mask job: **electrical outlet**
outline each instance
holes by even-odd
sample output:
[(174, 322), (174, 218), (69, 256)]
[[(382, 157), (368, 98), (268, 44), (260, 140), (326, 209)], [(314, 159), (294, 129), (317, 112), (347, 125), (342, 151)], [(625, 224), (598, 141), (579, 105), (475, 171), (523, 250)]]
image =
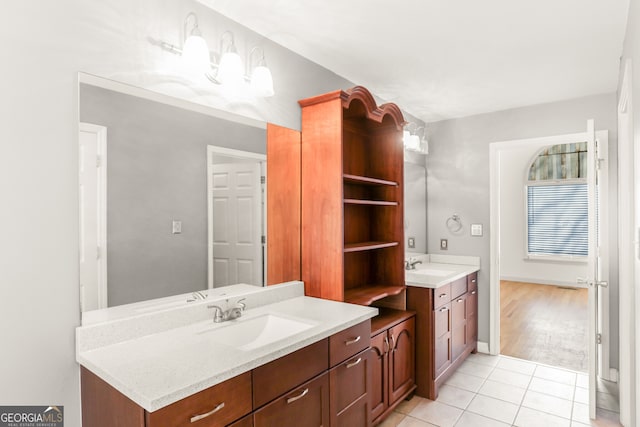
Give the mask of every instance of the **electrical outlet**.
[(181, 234), (182, 224), (182, 222), (178, 220), (173, 220), (172, 223), (172, 233), (175, 234)]
[(482, 224), (471, 224), (471, 236), (482, 236), (483, 234), (483, 228)]
[(446, 239), (440, 239), (440, 249), (443, 250), (448, 250), (448, 240)]
[(408, 248), (415, 248), (415, 238), (413, 237), (409, 237), (408, 240)]

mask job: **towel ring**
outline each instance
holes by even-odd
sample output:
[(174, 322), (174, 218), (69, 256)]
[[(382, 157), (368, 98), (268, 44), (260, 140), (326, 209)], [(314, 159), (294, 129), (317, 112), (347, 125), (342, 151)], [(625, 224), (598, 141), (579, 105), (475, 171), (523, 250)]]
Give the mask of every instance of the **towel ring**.
[(446, 220), (446, 225), (449, 230), (454, 233), (460, 231), (463, 227), (460, 216), (458, 214), (454, 214)]

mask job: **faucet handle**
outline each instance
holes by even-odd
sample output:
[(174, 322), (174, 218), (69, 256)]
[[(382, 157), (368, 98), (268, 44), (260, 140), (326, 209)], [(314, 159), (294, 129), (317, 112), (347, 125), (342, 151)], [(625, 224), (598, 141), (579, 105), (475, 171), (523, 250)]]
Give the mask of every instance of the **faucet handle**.
[(214, 305), (208, 305), (207, 308), (210, 309), (215, 309), (213, 322), (218, 323), (222, 322), (224, 318), (223, 311), (220, 306)]
[(246, 308), (246, 303), (243, 302), (247, 299), (246, 298), (242, 298), (236, 302), (236, 307), (239, 307), (243, 312)]

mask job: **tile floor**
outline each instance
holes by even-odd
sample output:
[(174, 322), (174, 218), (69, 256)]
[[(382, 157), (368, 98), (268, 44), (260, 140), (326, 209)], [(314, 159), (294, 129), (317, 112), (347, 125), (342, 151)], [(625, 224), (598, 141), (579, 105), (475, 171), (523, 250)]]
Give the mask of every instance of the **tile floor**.
[(379, 427), (496, 427), (507, 426), (530, 427), (550, 427), (619, 426), (617, 384), (601, 381), (598, 386), (598, 420), (590, 420), (588, 416), (588, 378), (586, 374), (548, 366), (506, 356), (493, 356), (482, 354), (472, 354), (441, 389), (437, 400), (433, 401), (416, 396), (400, 405)]

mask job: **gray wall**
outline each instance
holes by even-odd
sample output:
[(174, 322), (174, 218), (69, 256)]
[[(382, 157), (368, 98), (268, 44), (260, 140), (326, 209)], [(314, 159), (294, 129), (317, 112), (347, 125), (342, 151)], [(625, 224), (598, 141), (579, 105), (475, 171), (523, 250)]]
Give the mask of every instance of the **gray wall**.
[[(83, 71), (286, 126), (299, 129), (300, 117), (298, 99), (354, 85), (339, 76), (271, 42), (193, 1), (185, 0), (119, 0), (97, 1), (63, 0), (53, 2), (25, 0), (2, 3), (0, 17), (0, 40), (6, 41), (0, 55), (0, 116), (4, 119), (0, 131), (0, 193), (2, 197), (1, 222), (7, 226), (0, 240), (0, 334), (3, 344), (0, 368), (0, 401), (4, 404), (56, 404), (65, 406), (66, 426), (80, 426), (79, 369), (75, 359), (74, 328), (80, 325), (78, 270), (78, 71)], [(240, 46), (259, 44), (264, 47), (274, 76), (276, 95), (269, 99), (240, 103), (227, 98), (211, 85), (197, 90), (162, 72), (171, 55), (150, 44), (149, 37), (160, 38), (178, 45), (184, 17), (192, 10), (199, 14), (200, 26), (207, 37), (215, 37), (225, 30), (232, 30)]]
[[(596, 130), (609, 130), (610, 210), (610, 252), (611, 350), (611, 365), (617, 367), (618, 354), (617, 237), (617, 142), (616, 95), (611, 93), (558, 102), (431, 123), (427, 125), (431, 153), (427, 157), (428, 214), (427, 218), (428, 252), (433, 253), (446, 253), (454, 255), (472, 255), (481, 257), (481, 270), (479, 276), (479, 340), (485, 342), (489, 340), (489, 236), (491, 231), (489, 227), (489, 144), (495, 142), (582, 132), (586, 131), (586, 121), (591, 118), (595, 119)], [(460, 214), (465, 225), (464, 234), (452, 235), (445, 226), (446, 219), (455, 212)], [(484, 224), (484, 237), (471, 237), (468, 226), (472, 223)], [(449, 250), (445, 252), (439, 249), (439, 238), (449, 238)]]
[[(205, 289), (207, 284), (207, 144), (266, 154), (266, 130), (228, 121), (104, 89), (83, 84), (80, 88), (80, 121), (107, 127), (107, 197), (108, 301), (111, 306)], [(171, 227), (173, 219), (182, 221), (182, 234), (172, 234)]]
[[(426, 230), (427, 224), (427, 205), (426, 198), (427, 194), (425, 156), (410, 152), (405, 152), (404, 171), (404, 219), (405, 251), (414, 252), (426, 253), (427, 249), (427, 234)], [(408, 248), (408, 237), (415, 237), (415, 248)]]

